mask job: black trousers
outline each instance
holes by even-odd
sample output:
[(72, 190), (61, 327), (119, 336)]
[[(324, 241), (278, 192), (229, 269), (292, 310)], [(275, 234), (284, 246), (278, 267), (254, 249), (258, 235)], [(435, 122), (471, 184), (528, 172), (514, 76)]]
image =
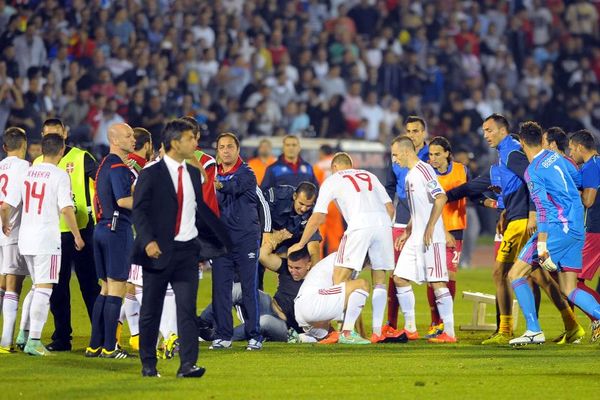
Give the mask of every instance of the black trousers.
[(196, 363), (198, 356), (198, 335), (196, 319), (196, 305), (198, 286), (198, 267), (197, 247), (191, 242), (175, 242), (172, 257), (166, 269), (159, 271), (143, 268), (143, 299), (140, 314), (139, 326), (140, 330), (140, 357), (143, 367), (155, 368), (157, 363), (156, 350), (160, 322), (166, 290), (170, 282), (175, 293), (180, 352), (181, 367), (186, 367)]
[(71, 273), (73, 265), (79, 283), (80, 289), (90, 321), (95, 301), (100, 292), (94, 261), (93, 250), (93, 219), (89, 225), (80, 231), (83, 239), (86, 244), (82, 251), (76, 251), (73, 236), (70, 232), (61, 234), (61, 245), (62, 251), (61, 266), (58, 283), (54, 287), (50, 300), (50, 310), (54, 317), (55, 330), (52, 336), (52, 341), (68, 342), (72, 339), (70, 285)]

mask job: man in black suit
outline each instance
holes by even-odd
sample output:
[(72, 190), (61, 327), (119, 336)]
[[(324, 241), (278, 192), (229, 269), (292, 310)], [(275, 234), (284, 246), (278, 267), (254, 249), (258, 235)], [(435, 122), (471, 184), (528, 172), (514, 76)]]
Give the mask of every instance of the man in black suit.
[(179, 119), (168, 122), (162, 133), (165, 155), (161, 161), (141, 171), (134, 193), (133, 218), (137, 235), (133, 260), (143, 266), (144, 300), (141, 307), (140, 326), (140, 354), (143, 376), (159, 376), (157, 370), (156, 345), (164, 298), (168, 282), (172, 285), (176, 299), (181, 363), (177, 377), (201, 377), (206, 370), (195, 365), (198, 355), (196, 316), (196, 301), (198, 286), (198, 268), (200, 259), (209, 259), (225, 254), (230, 244), (229, 237), (221, 223), (205, 204), (202, 195), (202, 176), (198, 169), (187, 164), (185, 160), (193, 157), (197, 145), (191, 124)]

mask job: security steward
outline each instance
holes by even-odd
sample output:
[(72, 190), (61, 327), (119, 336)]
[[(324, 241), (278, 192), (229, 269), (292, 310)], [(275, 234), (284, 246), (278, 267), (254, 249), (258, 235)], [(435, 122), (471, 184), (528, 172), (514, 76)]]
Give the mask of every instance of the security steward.
[[(263, 247), (272, 247), (272, 233), (282, 231), (287, 238), (277, 245), (274, 249), (275, 254), (278, 254), (285, 258), (289, 247), (299, 241), (309, 218), (317, 196), (317, 188), (312, 182), (304, 181), (299, 184), (297, 188), (288, 185), (284, 185), (273, 187), (263, 193), (269, 207), (271, 221), (270, 230), (263, 235), (259, 261), (264, 265), (262, 257), (263, 252)], [(320, 260), (320, 245), (321, 237), (318, 230), (310, 240), (307, 246), (313, 266)]]
[[(94, 182), (98, 166), (97, 162), (91, 154), (84, 150), (73, 146), (66, 146), (64, 155), (57, 166), (67, 172), (71, 180), (72, 194), (77, 224), (84, 242), (91, 244), (80, 251), (75, 250), (71, 233), (63, 217), (60, 217), (62, 256), (58, 283), (54, 288), (50, 301), (50, 309), (54, 317), (54, 323), (55, 329), (52, 335), (52, 342), (46, 347), (51, 351), (70, 351), (72, 338), (70, 286), (71, 271), (73, 266), (78, 280), (80, 289), (88, 315), (91, 321), (93, 306), (100, 290), (94, 264), (92, 240), (95, 221), (92, 209), (92, 200), (94, 196)], [(45, 121), (42, 128), (42, 136), (49, 134), (58, 134), (67, 140), (67, 130), (60, 119), (52, 118)], [(42, 162), (42, 155), (34, 160), (34, 165)]]

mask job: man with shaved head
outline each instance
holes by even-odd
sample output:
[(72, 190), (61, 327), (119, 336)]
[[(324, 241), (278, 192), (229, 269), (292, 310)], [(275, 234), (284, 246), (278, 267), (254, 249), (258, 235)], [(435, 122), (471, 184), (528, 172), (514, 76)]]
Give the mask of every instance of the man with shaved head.
[[(92, 201), (94, 194), (94, 183), (98, 166), (97, 162), (91, 154), (80, 148), (66, 145), (63, 156), (58, 164), (59, 168), (67, 172), (71, 182), (71, 189), (76, 221), (82, 238), (88, 245), (78, 252), (73, 244), (73, 237), (63, 215), (60, 217), (61, 245), (62, 250), (61, 263), (58, 282), (53, 289), (50, 301), (50, 309), (54, 318), (54, 331), (52, 337), (52, 342), (47, 345), (49, 351), (71, 351), (71, 313), (70, 284), (72, 268), (75, 272), (90, 321), (94, 303), (100, 291), (95, 269), (92, 242), (95, 221), (92, 211)], [(56, 118), (46, 119), (42, 127), (42, 137), (51, 134), (59, 134), (66, 142), (68, 137), (66, 128), (61, 120)], [(29, 332), (23, 329), (19, 333), (17, 340), (17, 346), (23, 345)], [(37, 164), (42, 162), (41, 154), (33, 163)], [(29, 295), (24, 300), (26, 304), (30, 299)]]
[(107, 133), (110, 148), (110, 152), (101, 162), (97, 172), (94, 204), (97, 221), (94, 233), (93, 247), (97, 274), (101, 282), (101, 291), (95, 302), (92, 315), (92, 332), (89, 345), (85, 353), (86, 357), (97, 357), (119, 359), (130, 357), (128, 353), (117, 347), (116, 333), (121, 306), (125, 292), (130, 264), (129, 256), (133, 247), (133, 237), (131, 211), (133, 203), (132, 188), (134, 177), (126, 163), (128, 155), (135, 149), (135, 139), (133, 129), (125, 123), (118, 123), (110, 126)]

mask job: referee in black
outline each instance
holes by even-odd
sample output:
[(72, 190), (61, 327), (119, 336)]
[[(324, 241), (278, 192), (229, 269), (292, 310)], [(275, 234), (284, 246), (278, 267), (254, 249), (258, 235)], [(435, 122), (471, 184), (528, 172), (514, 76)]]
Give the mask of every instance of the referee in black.
[[(54, 323), (55, 329), (52, 336), (52, 342), (46, 347), (51, 351), (70, 351), (72, 338), (70, 286), (71, 271), (73, 267), (79, 282), (80, 289), (90, 321), (94, 303), (100, 291), (94, 264), (92, 241), (95, 220), (92, 211), (93, 186), (98, 168), (98, 164), (91, 154), (86, 151), (74, 146), (66, 146), (64, 154), (58, 166), (69, 174), (77, 223), (83, 240), (90, 245), (84, 247), (83, 251), (77, 251), (73, 244), (72, 235), (61, 216), (61, 235), (62, 257), (58, 283), (54, 288), (50, 301), (50, 309), (54, 317)], [(49, 134), (58, 134), (67, 140), (67, 130), (60, 119), (52, 118), (45, 121), (42, 128), (42, 136)], [(42, 155), (33, 162), (41, 162)]]
[(128, 154), (134, 151), (135, 141), (133, 130), (127, 123), (112, 124), (108, 129), (108, 140), (110, 144), (110, 152), (102, 161), (98, 169), (94, 202), (98, 223), (95, 228), (93, 244), (97, 275), (103, 285), (94, 305), (90, 343), (85, 353), (85, 357), (99, 357), (113, 359), (127, 358), (129, 354), (116, 345), (116, 332), (131, 262), (131, 254), (133, 247), (133, 236), (131, 212), (133, 205), (132, 186), (134, 177), (126, 163)]

